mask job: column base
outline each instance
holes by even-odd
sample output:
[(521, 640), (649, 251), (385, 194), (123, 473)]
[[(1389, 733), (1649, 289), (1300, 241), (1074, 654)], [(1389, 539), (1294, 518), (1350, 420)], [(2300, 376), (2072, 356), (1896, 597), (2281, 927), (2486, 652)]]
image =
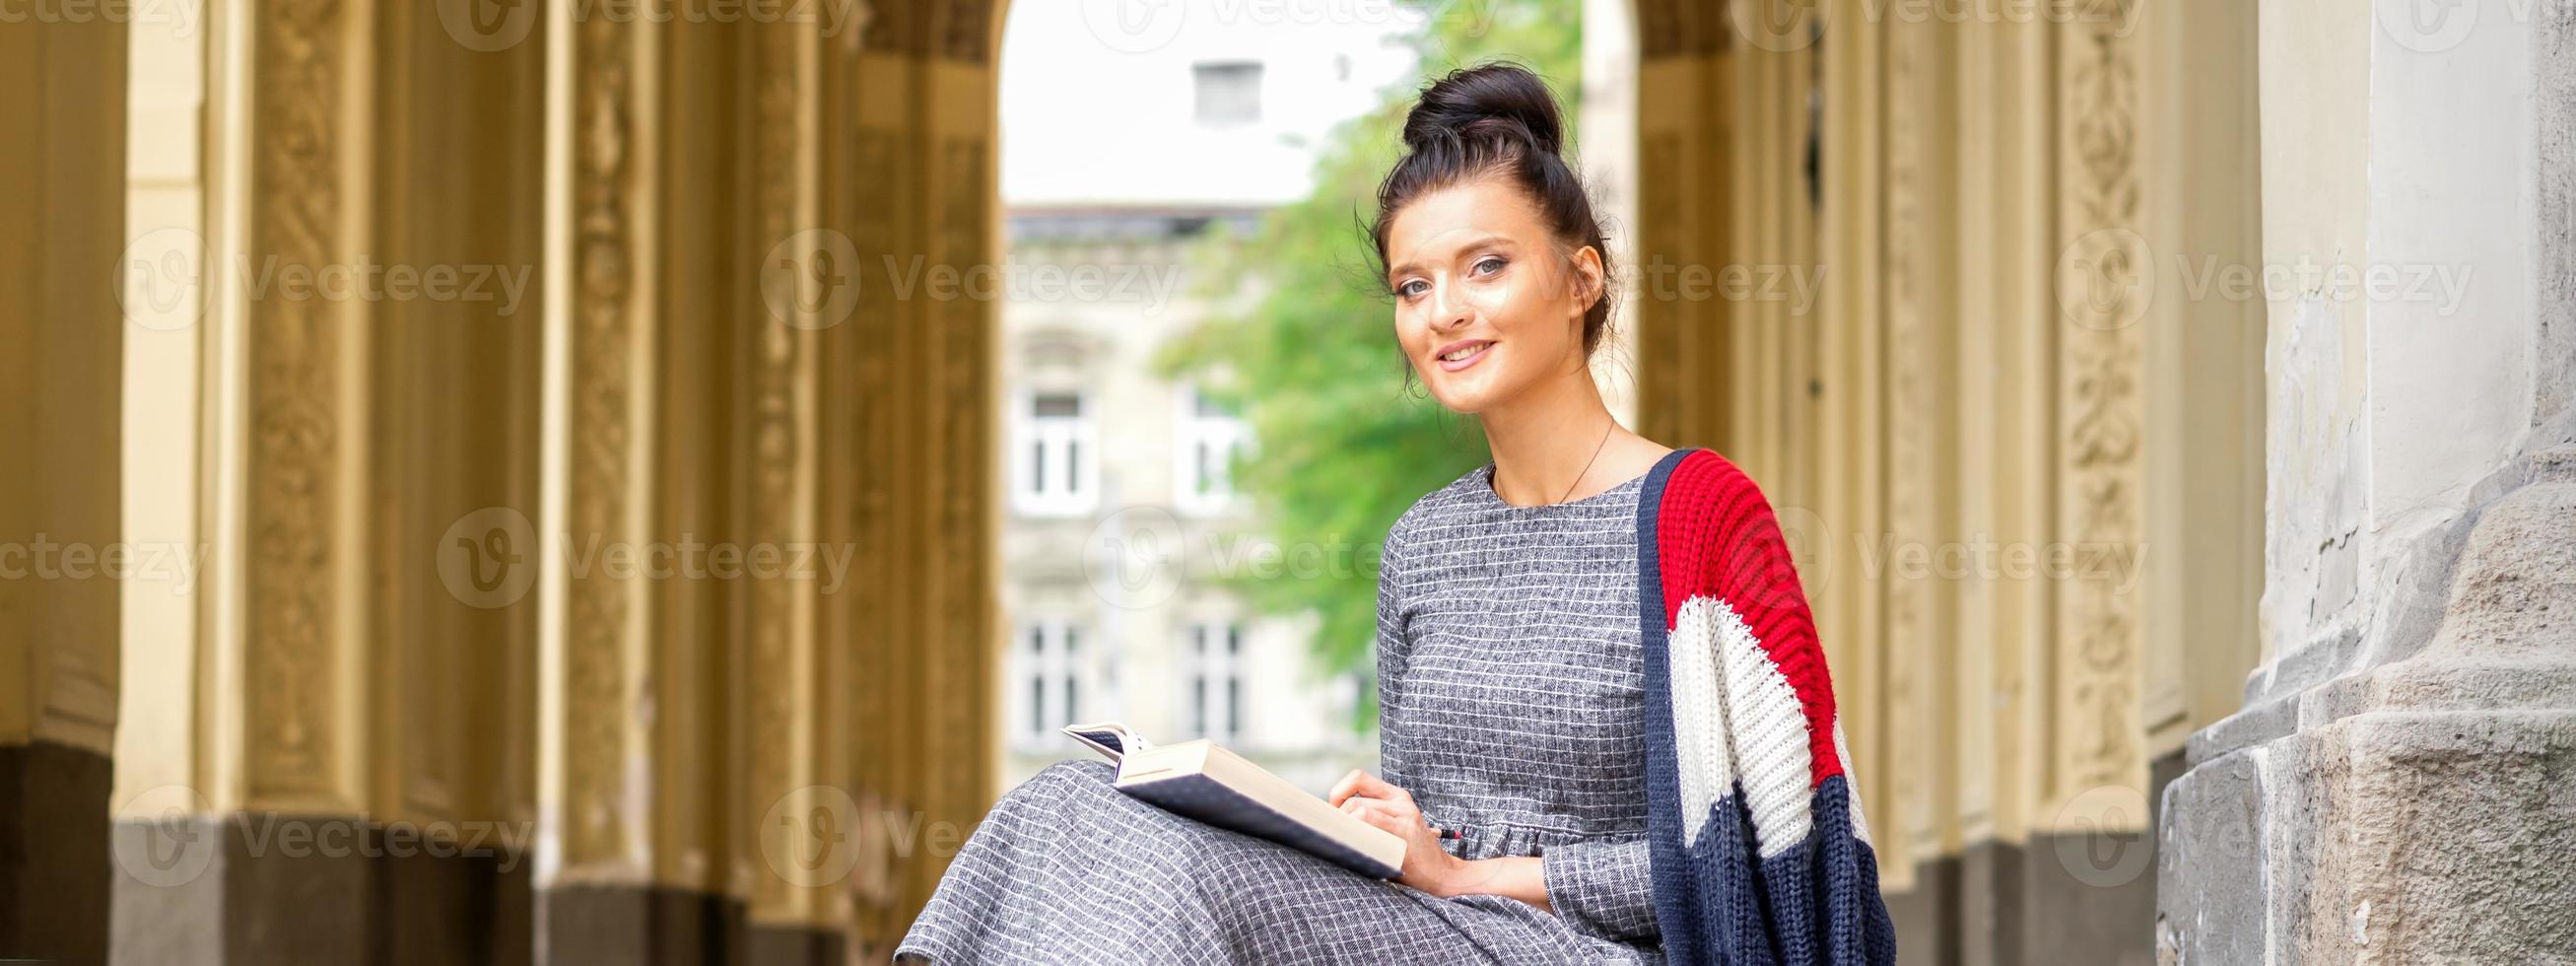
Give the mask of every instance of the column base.
[[(1941, 966), (2083, 963), (2111, 966), (2149, 966), (2155, 962), (2153, 937), (2156, 891), (2154, 843), (2148, 831), (2120, 833), (2058, 833), (2033, 836), (2026, 844), (1986, 842), (1916, 866), (1915, 888), (1886, 895), (1904, 961)], [(2181, 770), (2178, 753), (2152, 770), (2158, 784)]]
[(506, 965), (531, 963), (529, 856), (493, 851), (472, 855), (452, 840), (431, 841), (407, 826), (387, 828), (352, 817), (236, 813), (188, 816), (162, 821), (119, 819), (111, 829), (114, 859), (113, 961), (120, 966), (294, 962), (392, 964), (492, 963)]
[(750, 927), (747, 962), (753, 966), (837, 966), (847, 960), (845, 935), (838, 930), (782, 925), (764, 925)]
[(660, 886), (587, 884), (540, 890), (537, 900), (538, 944), (550, 952), (543, 961), (562, 963), (690, 964), (743, 962), (747, 944), (744, 903), (738, 898)]
[(27, 959), (77, 964), (104, 964), (108, 955), (111, 891), (107, 842), (114, 765), (108, 755), (48, 742), (0, 747), (0, 959)]

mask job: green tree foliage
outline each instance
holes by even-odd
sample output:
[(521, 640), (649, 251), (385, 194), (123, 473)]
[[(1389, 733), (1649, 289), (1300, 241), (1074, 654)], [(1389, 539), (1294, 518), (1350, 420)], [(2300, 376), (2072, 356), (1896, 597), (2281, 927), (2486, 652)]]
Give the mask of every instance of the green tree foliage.
[[(1167, 346), (1157, 364), (1163, 376), (1195, 379), (1209, 396), (1245, 415), (1257, 444), (1233, 466), (1235, 484), (1255, 500), (1260, 541), (1281, 551), (1278, 568), (1242, 568), (1233, 586), (1261, 614), (1319, 616), (1313, 665), (1321, 673), (1373, 672), (1378, 549), (1390, 525), (1416, 500), (1490, 459), (1482, 432), (1469, 420), (1447, 412), (1407, 377), (1408, 367), (1393, 341), (1393, 302), (1376, 274), (1367, 234), (1379, 181), (1398, 155), (1403, 114), (1426, 79), (1460, 66), (1508, 59), (1547, 78), (1565, 109), (1571, 141), (1580, 66), (1580, 4), (1575, 0), (1453, 0), (1413, 5), (1428, 14), (1424, 29), (1407, 40), (1419, 58), (1415, 76), (1385, 91), (1379, 108), (1336, 129), (1321, 147), (1311, 196), (1269, 212), (1250, 237), (1214, 237), (1195, 255), (1193, 274), (1215, 291), (1232, 291), (1247, 278), (1261, 294)], [(1363, 688), (1359, 725), (1375, 722), (1374, 688)]]

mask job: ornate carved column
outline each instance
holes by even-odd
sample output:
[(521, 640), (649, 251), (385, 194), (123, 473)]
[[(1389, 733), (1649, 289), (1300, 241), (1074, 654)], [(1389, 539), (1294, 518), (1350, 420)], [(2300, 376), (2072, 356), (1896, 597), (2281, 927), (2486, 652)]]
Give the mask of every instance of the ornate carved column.
[[(636, 554), (653, 542), (660, 448), (666, 437), (657, 400), (662, 372), (659, 337), (662, 130), (667, 25), (610, 17), (576, 17), (570, 3), (547, 7), (548, 80), (543, 465), (540, 515), (548, 531), (539, 569), (537, 946), (540, 954), (645, 962), (660, 939), (652, 930), (654, 904), (682, 899), (657, 889), (657, 746), (652, 717), (656, 627), (655, 589), (631, 567), (600, 567), (612, 547)], [(574, 552), (588, 554), (592, 566), (573, 568)]]
[[(995, 208), (993, 53), (999, 37), (998, 9), (982, 2), (878, 8), (835, 96), (851, 97), (848, 127), (831, 139), (837, 182), (853, 188), (833, 209), (850, 231), (862, 274), (854, 326), (844, 326), (854, 397), (848, 404), (859, 448), (853, 521), (864, 594), (844, 605), (877, 610), (855, 627), (856, 711), (868, 740), (849, 749), (860, 782), (861, 858), (848, 887), (857, 900), (859, 956), (887, 953), (993, 797), (995, 639), (991, 558), (998, 507), (989, 483), (995, 409), (990, 358), (996, 307), (973, 280), (998, 266), (999, 213)], [(924, 281), (943, 276), (968, 282), (965, 293)]]
[(2163, 795), (2158, 951), (2168, 961), (2408, 963), (2576, 959), (2576, 871), (2557, 844), (2576, 838), (2568, 777), (2576, 761), (2576, 561), (2576, 414), (2564, 405), (2576, 376), (2563, 303), (2571, 246), (2564, 215), (2576, 189), (2576, 151), (2564, 136), (2576, 94), (2576, 11), (2563, 4), (2411, 11), (2403, 4), (2329, 6), (2268, 2), (2261, 5), (2263, 263), (2294, 282), (2268, 287), (2263, 663), (2247, 680), (2243, 710), (2191, 736), (2186, 771)]
[(523, 96), (537, 85), (540, 46), (467, 47), (428, 9), (244, 1), (209, 6), (202, 21), (138, 17), (153, 125), (138, 143), (132, 191), (144, 207), (124, 271), (138, 352), (128, 354), (124, 391), (141, 405), (129, 425), (148, 440), (122, 484), (148, 539), (194, 548), (193, 589), (129, 585), (140, 621), (124, 646), (149, 672), (125, 689), (126, 706), (149, 709), (121, 739), (144, 753), (118, 775), (116, 954), (118, 962), (422, 962), (526, 956), (524, 884), (530, 803), (527, 677), (536, 603), (523, 597), (535, 570), (496, 560), (502, 580), (487, 591), (442, 546), (508, 512), (524, 527), (534, 502), (538, 111)]
[(14, 146), (0, 164), (18, 190), (0, 201), (0, 233), (13, 240), (0, 268), (0, 379), (16, 398), (0, 417), (0, 447), (18, 467), (0, 487), (0, 670), (0, 847), (0, 956), (101, 962), (107, 954), (110, 886), (107, 851), (111, 735), (117, 723), (119, 584), (138, 551), (123, 544), (119, 505), (120, 353), (126, 324), (119, 306), (119, 250), (124, 247), (127, 29), (122, 22), (45, 23), (22, 15), (0, 25), (0, 83), (12, 103), (0, 116), (0, 139)]
[[(759, 24), (748, 36), (751, 117), (747, 251), (767, 252), (755, 270), (740, 332), (749, 365), (744, 456), (749, 531), (754, 542), (809, 547), (831, 559), (845, 560), (850, 543), (826, 534), (827, 508), (849, 496), (822, 488), (827, 460), (854, 440), (823, 434), (824, 339), (849, 321), (857, 270), (846, 235), (822, 223), (822, 71), (826, 39), (811, 24)], [(756, 580), (748, 587), (743, 705), (746, 775), (741, 807), (752, 963), (827, 963), (843, 959), (846, 924), (840, 897), (855, 863), (859, 818), (840, 749), (849, 741), (846, 722), (830, 716), (835, 705), (851, 700), (844, 656), (825, 646), (825, 632), (849, 626), (821, 623), (831, 595), (846, 591), (840, 572), (819, 568), (802, 580)], [(866, 389), (834, 379), (832, 386), (856, 394)]]

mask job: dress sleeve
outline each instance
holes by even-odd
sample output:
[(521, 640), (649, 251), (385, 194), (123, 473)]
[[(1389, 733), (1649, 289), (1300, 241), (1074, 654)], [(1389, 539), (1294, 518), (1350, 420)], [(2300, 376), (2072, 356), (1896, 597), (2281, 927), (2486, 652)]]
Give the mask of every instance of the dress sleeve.
[(1388, 723), (1396, 720), (1395, 711), (1401, 706), (1403, 680), (1409, 645), (1409, 634), (1402, 608), (1402, 573), (1406, 522), (1400, 519), (1390, 530), (1380, 549), (1375, 646), (1375, 679), (1380, 727), (1380, 778), (1399, 787), (1408, 787), (1409, 774), (1401, 745)]
[(1579, 931), (1619, 941), (1650, 939), (1658, 935), (1648, 839), (1639, 838), (1613, 841), (1581, 841), (1545, 848), (1541, 856), (1541, 874), (1551, 908), (1569, 925)]

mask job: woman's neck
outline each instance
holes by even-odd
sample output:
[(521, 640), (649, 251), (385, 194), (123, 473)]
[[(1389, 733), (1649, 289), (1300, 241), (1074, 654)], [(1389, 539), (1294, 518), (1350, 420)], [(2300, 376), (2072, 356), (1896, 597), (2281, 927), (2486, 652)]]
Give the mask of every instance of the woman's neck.
[(1624, 431), (1616, 425), (1587, 370), (1578, 369), (1572, 374), (1534, 387), (1508, 402), (1479, 414), (1495, 464), (1492, 486), (1504, 501), (1515, 505), (1539, 505), (1588, 495), (1597, 489), (1583, 487), (1582, 481), (1621, 480), (1627, 477), (1602, 475), (1611, 451)]

